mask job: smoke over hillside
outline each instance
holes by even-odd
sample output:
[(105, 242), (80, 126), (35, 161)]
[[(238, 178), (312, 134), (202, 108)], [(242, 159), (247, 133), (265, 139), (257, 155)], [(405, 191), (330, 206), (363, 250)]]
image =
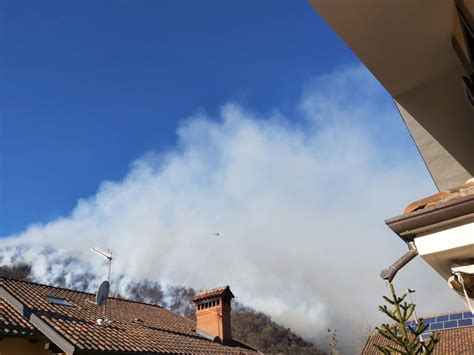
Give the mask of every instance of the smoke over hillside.
[[(201, 289), (229, 283), (239, 301), (269, 314), (275, 319), (311, 339), (324, 336), (326, 327), (336, 328), (343, 341), (349, 344), (361, 322), (376, 315), (376, 309), (385, 288), (377, 272), (404, 252), (404, 246), (388, 230), (382, 221), (401, 212), (407, 203), (434, 190), (414, 150), (397, 143), (403, 131), (398, 115), (380, 87), (364, 69), (358, 67), (345, 69), (316, 79), (305, 91), (297, 110), (298, 119), (289, 120), (276, 110), (273, 114), (258, 115), (236, 104), (223, 105), (218, 118), (201, 114), (190, 117), (179, 125), (177, 147), (165, 153), (148, 153), (133, 163), (127, 176), (121, 181), (102, 183), (94, 196), (80, 200), (70, 215), (44, 224), (31, 225), (26, 230), (3, 241), (0, 262), (7, 265), (22, 261), (31, 264), (34, 277), (41, 282), (51, 282), (61, 276), (69, 287), (77, 275), (84, 275), (88, 287), (93, 288), (106, 272), (103, 261), (88, 251), (93, 246), (112, 249), (115, 256), (113, 273), (156, 280), (163, 284), (179, 284)], [(433, 291), (442, 284), (419, 262), (413, 262), (400, 277), (401, 285)], [(435, 305), (449, 292), (442, 289), (436, 300), (417, 294), (424, 302), (425, 311), (439, 310)]]
[[(231, 324), (233, 338), (265, 354), (284, 354), (313, 355), (325, 353), (321, 348), (303, 339), (288, 328), (275, 322), (266, 314), (256, 311), (250, 307), (234, 302), (232, 308)], [(122, 293), (115, 291), (112, 296), (153, 304), (157, 304), (195, 321), (195, 306), (193, 300), (196, 293), (194, 289), (181, 286), (174, 286), (163, 289), (158, 282), (150, 280), (131, 280), (122, 276), (115, 276), (114, 285), (119, 284)], [(17, 264), (13, 266), (0, 266), (0, 277), (10, 277), (18, 279), (31, 281), (30, 275), (31, 267), (25, 264)], [(64, 279), (54, 281), (55, 286), (64, 286)], [(81, 284), (83, 280), (77, 280), (77, 286)]]

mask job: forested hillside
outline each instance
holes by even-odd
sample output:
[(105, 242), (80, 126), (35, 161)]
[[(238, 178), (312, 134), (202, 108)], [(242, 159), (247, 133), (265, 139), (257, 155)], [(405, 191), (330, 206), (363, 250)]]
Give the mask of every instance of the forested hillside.
[[(272, 354), (324, 354), (317, 346), (303, 339), (288, 328), (272, 321), (269, 316), (239, 303), (234, 303), (232, 313), (232, 330), (234, 338), (257, 349), (263, 353)], [(193, 300), (195, 293), (194, 289), (181, 286), (168, 287), (165, 292), (159, 282), (144, 280), (130, 282), (127, 286), (126, 294), (116, 294), (115, 296), (132, 299), (138, 301), (162, 305), (173, 311), (189, 318), (195, 319)], [(30, 275), (30, 266), (23, 264), (12, 267), (0, 266), (0, 277), (9, 277), (32, 281)], [(57, 280), (56, 286), (62, 287), (61, 280)]]

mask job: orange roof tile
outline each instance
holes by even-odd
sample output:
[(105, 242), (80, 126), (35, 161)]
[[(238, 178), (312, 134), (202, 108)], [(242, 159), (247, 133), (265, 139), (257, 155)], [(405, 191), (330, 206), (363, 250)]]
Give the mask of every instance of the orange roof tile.
[(413, 241), (417, 237), (426, 233), (454, 227), (472, 221), (474, 214), (474, 178), (469, 180), (463, 185), (444, 192), (441, 192), (414, 202), (409, 205), (405, 210), (403, 215), (398, 216), (385, 220), (386, 225), (401, 238), (407, 242)]
[(407, 214), (418, 210), (435, 207), (442, 205), (453, 199), (468, 196), (474, 194), (474, 179), (469, 179), (465, 184), (449, 190), (440, 192), (422, 199), (416, 201), (412, 203), (405, 208), (404, 213)]
[[(455, 328), (450, 328), (434, 331), (432, 333), (439, 337), (439, 341), (435, 348), (434, 355), (461, 354), (474, 354), (474, 325), (467, 325), (469, 326), (459, 326)], [(399, 347), (378, 333), (379, 332), (374, 332), (369, 337), (362, 351), (361, 355), (379, 355), (380, 353), (374, 345), (375, 344), (380, 346), (391, 345), (395, 348)], [(426, 317), (425, 320), (436, 317), (437, 318), (448, 315), (455, 315), (460, 312), (449, 312), (451, 313), (441, 313), (434, 316)]]
[[(207, 354), (211, 353), (226, 354), (238, 354), (255, 353), (253, 349), (237, 342), (225, 346), (211, 341), (196, 333), (196, 325), (194, 321), (187, 319), (161, 307), (137, 302), (114, 298), (108, 299), (105, 317), (109, 320), (104, 327), (97, 324), (97, 319), (104, 316), (104, 308), (93, 303), (94, 298), (93, 294), (81, 292), (17, 280), (0, 278), (0, 295), (8, 301), (2, 300), (3, 309), (3, 322), (14, 327), (18, 325), (25, 331), (34, 331), (35, 327), (20, 315), (17, 308), (21, 305), (29, 312), (39, 318), (37, 321), (49, 328), (78, 351), (98, 351), (166, 353)], [(58, 305), (50, 302), (48, 296), (64, 298), (73, 304), (73, 306)], [(10, 303), (14, 303), (12, 308)]]
[[(439, 337), (440, 341), (436, 346), (433, 355), (464, 354), (474, 354), (474, 326), (469, 327), (465, 327), (443, 330), (435, 332)], [(379, 355), (380, 353), (374, 345), (375, 344), (382, 346), (388, 345), (392, 343), (387, 339), (377, 333), (374, 333), (368, 338), (361, 355)], [(396, 349), (396, 345), (392, 344)]]
[(230, 288), (227, 284), (227, 286), (224, 286), (212, 289), (207, 290), (200, 292), (195, 295), (194, 300), (195, 301), (203, 300), (203, 299), (221, 296), (225, 294), (226, 294), (231, 297), (234, 298), (234, 296), (230, 290)]
[(21, 315), (10, 305), (4, 300), (0, 298), (0, 336), (20, 335), (30, 337), (36, 337), (42, 335), (39, 331)]

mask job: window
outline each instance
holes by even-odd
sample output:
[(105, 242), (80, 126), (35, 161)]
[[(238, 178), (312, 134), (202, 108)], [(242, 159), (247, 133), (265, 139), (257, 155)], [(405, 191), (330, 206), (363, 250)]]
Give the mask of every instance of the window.
[(53, 304), (64, 306), (66, 306), (73, 307), (74, 305), (66, 299), (58, 297), (51, 296), (47, 296), (48, 301)]

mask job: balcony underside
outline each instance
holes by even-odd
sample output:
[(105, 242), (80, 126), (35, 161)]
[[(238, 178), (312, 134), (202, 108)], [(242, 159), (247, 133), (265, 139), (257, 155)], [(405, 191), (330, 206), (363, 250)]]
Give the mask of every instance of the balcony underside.
[(311, 4), (376, 77), (392, 96), (438, 188), (444, 190), (460, 185), (474, 175), (474, 111), (465, 94), (462, 77), (466, 75), (466, 70), (452, 46), (452, 39), (457, 24), (454, 0), (386, 1), (359, 0), (346, 4), (332, 0), (310, 0)]

